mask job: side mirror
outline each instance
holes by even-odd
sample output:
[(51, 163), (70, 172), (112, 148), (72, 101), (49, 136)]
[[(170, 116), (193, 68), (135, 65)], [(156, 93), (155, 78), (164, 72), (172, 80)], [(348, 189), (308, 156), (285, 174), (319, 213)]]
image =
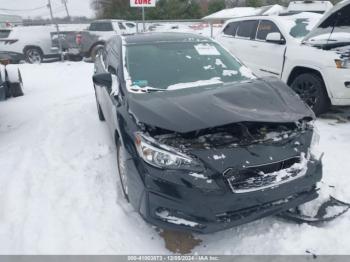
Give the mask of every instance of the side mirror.
[(93, 83), (96, 85), (100, 86), (104, 86), (108, 88), (112, 88), (112, 84), (113, 80), (112, 79), (112, 75), (109, 73), (103, 73), (99, 74), (95, 74), (93, 77)]
[(277, 32), (273, 32), (275, 33), (269, 33), (266, 37), (266, 42), (278, 44), (282, 45), (286, 43), (285, 39), (283, 39), (281, 34)]

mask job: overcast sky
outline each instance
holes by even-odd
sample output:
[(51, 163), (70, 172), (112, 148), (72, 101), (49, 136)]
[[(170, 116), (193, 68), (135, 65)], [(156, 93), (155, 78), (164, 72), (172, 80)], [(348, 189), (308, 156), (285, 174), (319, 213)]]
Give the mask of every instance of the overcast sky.
[[(0, 0), (0, 14), (12, 14), (21, 15), (23, 18), (40, 16), (45, 17), (49, 17), (49, 12), (48, 8), (41, 8), (37, 10), (28, 10), (29, 9), (33, 9), (41, 7), (47, 4), (48, 0)], [(92, 17), (94, 14), (90, 7), (90, 0), (68, 0), (68, 7), (69, 11), (72, 16), (83, 16)], [(64, 7), (61, 0), (51, 0), (54, 11), (54, 15), (62, 17), (66, 14)], [(20, 11), (16, 12), (10, 11), (5, 11), (1, 9), (8, 9), (25, 10), (27, 11)]]

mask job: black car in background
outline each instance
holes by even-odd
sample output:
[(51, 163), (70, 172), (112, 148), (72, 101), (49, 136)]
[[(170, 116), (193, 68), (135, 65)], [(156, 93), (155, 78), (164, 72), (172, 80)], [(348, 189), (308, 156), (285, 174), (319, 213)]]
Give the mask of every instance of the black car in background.
[(317, 198), (316, 184), (322, 178), (322, 164), (312, 153), (313, 142), (316, 135), (313, 126), (314, 114), (287, 85), (274, 78), (258, 79), (238, 60), (217, 43), (207, 38), (191, 34), (173, 33), (147, 33), (122, 37), (117, 35), (109, 40), (95, 62), (95, 73), (93, 77), (99, 118), (106, 121), (115, 140), (120, 180), (125, 197), (146, 221), (163, 228), (207, 233), (221, 230), (285, 211)]

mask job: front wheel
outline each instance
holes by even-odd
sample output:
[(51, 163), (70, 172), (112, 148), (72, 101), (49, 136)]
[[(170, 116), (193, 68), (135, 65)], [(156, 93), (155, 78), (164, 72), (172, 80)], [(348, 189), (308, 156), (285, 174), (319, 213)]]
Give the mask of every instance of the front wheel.
[(121, 144), (120, 140), (118, 140), (117, 143), (117, 158), (118, 170), (120, 181), (121, 186), (123, 194), (126, 200), (129, 202), (129, 197), (128, 192), (129, 194), (128, 180), (126, 166), (126, 154), (125, 150)]
[(324, 82), (321, 77), (316, 74), (310, 73), (305, 73), (296, 77), (292, 83), (291, 87), (300, 97), (314, 112), (317, 116), (325, 112), (329, 109), (330, 105), (330, 101), (328, 96)]
[(103, 50), (104, 46), (102, 45), (95, 45), (97, 46), (93, 47), (90, 53), (91, 60), (94, 62), (95, 62), (96, 58), (101, 50)]

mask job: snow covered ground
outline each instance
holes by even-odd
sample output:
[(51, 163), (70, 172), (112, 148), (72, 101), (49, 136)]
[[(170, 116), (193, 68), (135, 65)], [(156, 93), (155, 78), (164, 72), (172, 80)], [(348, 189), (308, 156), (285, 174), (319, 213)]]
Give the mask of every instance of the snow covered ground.
[[(91, 79), (93, 68), (92, 64), (83, 63), (59, 62), (39, 65), (20, 65), (25, 83), (25, 96), (0, 102), (0, 254), (168, 254), (163, 240), (152, 226), (146, 224), (132, 208), (123, 200), (117, 178), (116, 155), (112, 139), (105, 125), (98, 121)], [(263, 219), (253, 223), (210, 235), (195, 235), (203, 242), (192, 251), (199, 254), (306, 254), (307, 250), (316, 254), (350, 254), (350, 212), (334, 221), (319, 227), (291, 224), (273, 217)], [(336, 196), (342, 200), (350, 202), (350, 119), (321, 119), (317, 123), (321, 136), (321, 148), (326, 153), (324, 159), (324, 182), (337, 188)], [(345, 117), (350, 115), (350, 109), (345, 109)]]

